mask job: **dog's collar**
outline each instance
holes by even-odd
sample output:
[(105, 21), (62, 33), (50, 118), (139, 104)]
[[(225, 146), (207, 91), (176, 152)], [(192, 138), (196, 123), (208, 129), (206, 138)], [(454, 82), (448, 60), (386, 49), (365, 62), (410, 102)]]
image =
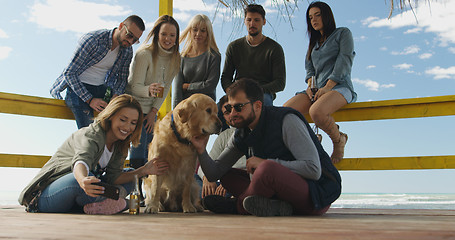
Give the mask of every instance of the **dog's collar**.
[(173, 114), (171, 114), (171, 127), (174, 133), (174, 134), (179, 142), (184, 144), (189, 145), (191, 144), (191, 142), (184, 138), (182, 138), (182, 137), (178, 132), (175, 125), (174, 120)]

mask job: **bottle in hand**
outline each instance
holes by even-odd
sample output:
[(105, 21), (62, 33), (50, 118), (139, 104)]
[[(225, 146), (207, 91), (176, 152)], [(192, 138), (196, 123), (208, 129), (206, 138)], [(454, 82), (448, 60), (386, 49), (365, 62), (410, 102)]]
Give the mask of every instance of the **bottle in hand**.
[(136, 215), (138, 215), (140, 212), (140, 198), (139, 185), (138, 176), (136, 175), (134, 175), (134, 190), (130, 193), (129, 210), (129, 214)]

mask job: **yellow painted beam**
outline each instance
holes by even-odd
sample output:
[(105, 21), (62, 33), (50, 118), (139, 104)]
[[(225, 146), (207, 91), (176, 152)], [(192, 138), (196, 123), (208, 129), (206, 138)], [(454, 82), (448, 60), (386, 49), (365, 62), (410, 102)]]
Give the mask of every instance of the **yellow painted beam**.
[[(158, 112), (158, 118), (161, 119), (169, 112), (170, 112), (172, 108), (172, 104), (171, 99), (172, 101), (172, 96), (171, 91), (172, 93), (172, 88), (171, 86), (170, 90)], [(173, 14), (173, 0), (159, 0), (159, 16), (165, 15), (169, 15), (172, 16)]]
[[(34, 155), (30, 155), (8, 154), (4, 154), (0, 153), (0, 167), (6, 167), (27, 168), (41, 168), (51, 157), (52, 156)], [(124, 165), (125, 167), (129, 167), (129, 161), (127, 158)]]
[(425, 169), (455, 169), (455, 155), (449, 155), (447, 156), (425, 156), (403, 157), (393, 157), (371, 158), (347, 158), (334, 165), (340, 170), (402, 170)]
[(53, 99), (22, 95), (17, 94), (5, 93), (0, 92), (0, 113), (4, 113), (13, 114), (33, 116), (52, 118), (67, 119), (74, 119), (74, 116), (70, 109), (66, 106), (63, 100)]
[[(419, 98), (378, 101), (353, 103), (346, 106), (335, 113), (333, 115), (337, 122), (346, 121), (357, 121), (376, 120), (391, 119), (412, 118), (425, 117), (446, 116), (455, 115), (455, 95)], [(66, 106), (63, 100), (45, 98), (0, 92), (0, 113), (4, 113), (63, 119), (75, 119), (72, 113)], [(167, 108), (167, 111), (160, 113), (162, 118), (171, 108), (171, 94), (170, 91), (160, 111)], [(306, 118), (312, 123), (311, 119), (307, 114)]]
[[(361, 102), (349, 104), (336, 112), (332, 115), (337, 122), (348, 121), (382, 120), (387, 119), (417, 118), (422, 117), (447, 116), (455, 115), (455, 95), (450, 95), (446, 96), (429, 97), (405, 99), (391, 100), (365, 102)], [(312, 122), (311, 118), (306, 114), (306, 119)]]
[(173, 15), (173, 0), (159, 0), (159, 16), (166, 15)]
[[(439, 169), (455, 169), (455, 155), (451, 155), (447, 156), (426, 156), (404, 157), (394, 157), (372, 158), (347, 158), (335, 165), (340, 170), (394, 170)], [(36, 168), (41, 168), (50, 158), (50, 156), (28, 155), (4, 154), (0, 154), (0, 167), (13, 167)], [(129, 167), (129, 160), (125, 160), (125, 167)]]

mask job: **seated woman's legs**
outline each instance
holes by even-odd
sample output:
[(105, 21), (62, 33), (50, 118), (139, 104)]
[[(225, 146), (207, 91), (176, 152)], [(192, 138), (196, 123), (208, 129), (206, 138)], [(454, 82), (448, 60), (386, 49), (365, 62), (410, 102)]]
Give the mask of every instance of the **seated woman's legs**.
[(39, 198), (38, 203), (38, 208), (40, 212), (45, 212), (62, 213), (69, 212), (77, 203), (79, 206), (83, 206), (86, 204), (91, 202), (95, 202), (98, 198), (90, 197), (85, 194), (84, 190), (80, 187), (78, 182), (74, 177), (73, 173), (68, 173), (68, 174), (58, 179), (45, 188), (42, 192)]
[(346, 100), (339, 92), (335, 91), (330, 91), (325, 94), (319, 98), (316, 102), (312, 104), (309, 110), (309, 114), (316, 125), (329, 135), (333, 143), (333, 152), (331, 157), (333, 162), (336, 163), (342, 159), (344, 155), (344, 147), (346, 143), (347, 139), (347, 135), (339, 131), (338, 126), (335, 121), (331, 115), (339, 109), (347, 104)]
[(298, 111), (303, 115), (307, 114), (311, 105), (311, 101), (307, 94), (301, 93), (299, 93), (293, 97), (286, 102), (283, 106), (286, 107), (290, 107)]

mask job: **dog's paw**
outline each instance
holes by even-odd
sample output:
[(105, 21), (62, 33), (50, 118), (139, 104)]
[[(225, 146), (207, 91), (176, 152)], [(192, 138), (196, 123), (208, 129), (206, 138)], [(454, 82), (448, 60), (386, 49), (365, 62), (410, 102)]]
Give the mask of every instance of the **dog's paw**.
[(144, 213), (148, 214), (146, 213), (150, 214), (154, 214), (158, 213), (158, 207), (148, 206), (146, 206), (144, 212)]
[(198, 203), (193, 206), (196, 208), (197, 212), (203, 212), (204, 211), (204, 207), (199, 203)]
[(187, 205), (189, 206), (184, 206), (183, 208), (183, 212), (186, 213), (196, 213), (197, 211), (197, 209), (192, 205)]

